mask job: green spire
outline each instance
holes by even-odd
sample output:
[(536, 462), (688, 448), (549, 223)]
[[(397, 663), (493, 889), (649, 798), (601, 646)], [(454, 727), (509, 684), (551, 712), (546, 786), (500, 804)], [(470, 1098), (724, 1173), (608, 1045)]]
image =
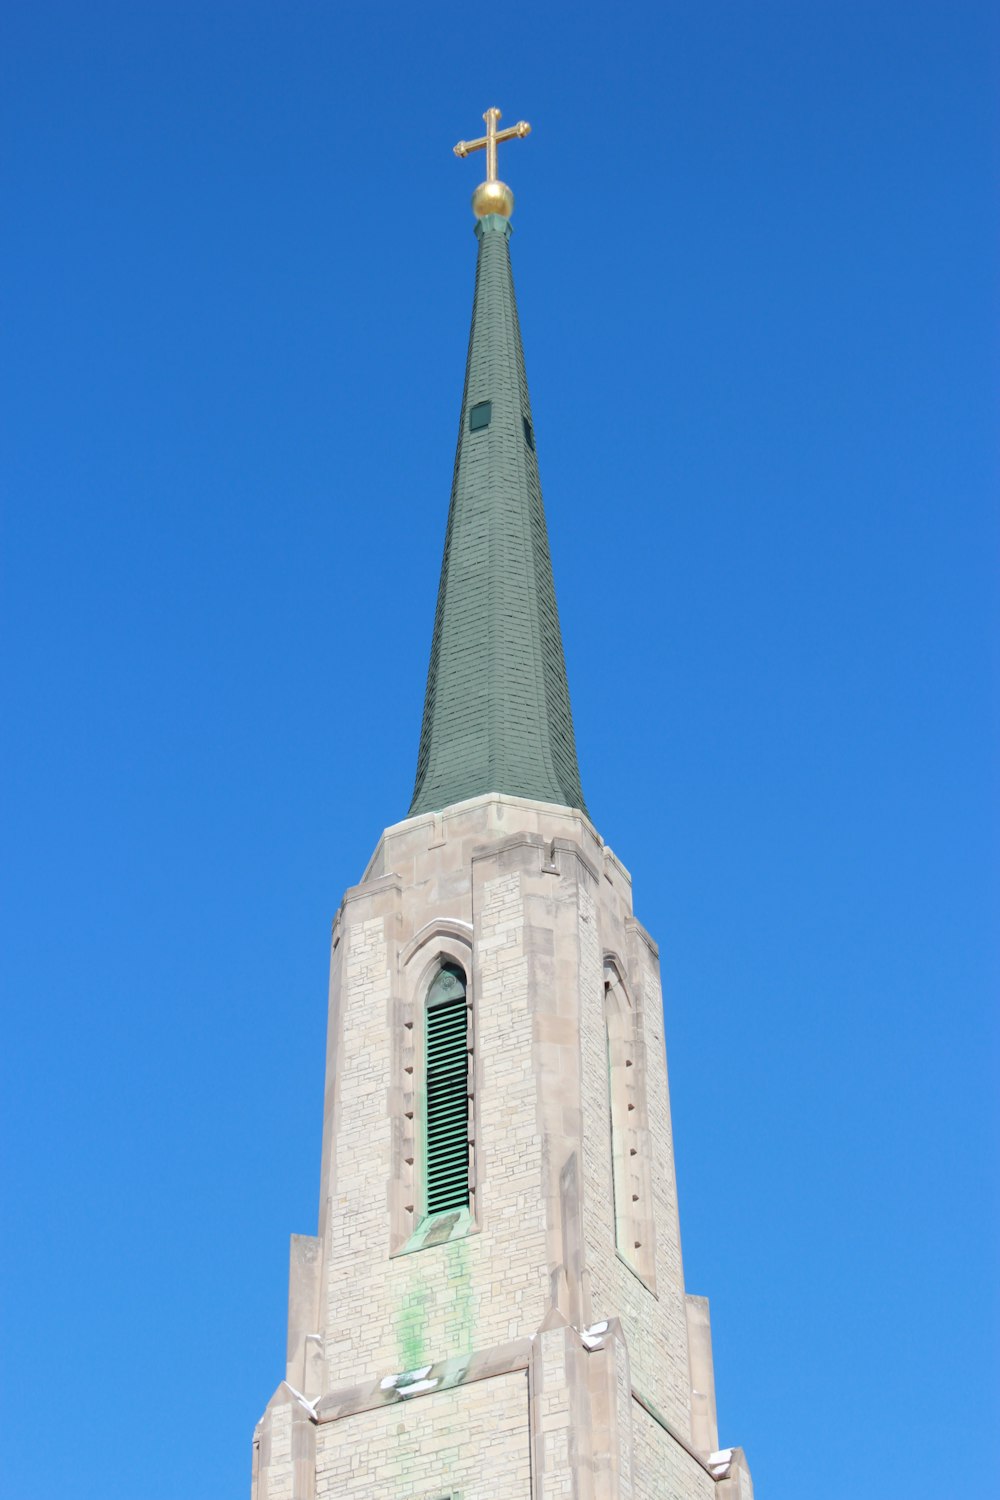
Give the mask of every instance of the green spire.
[(584, 809), (509, 252), (510, 222), (493, 213), (474, 226), (479, 242), (474, 303), (456, 460), (434, 628), (411, 817), (490, 791)]

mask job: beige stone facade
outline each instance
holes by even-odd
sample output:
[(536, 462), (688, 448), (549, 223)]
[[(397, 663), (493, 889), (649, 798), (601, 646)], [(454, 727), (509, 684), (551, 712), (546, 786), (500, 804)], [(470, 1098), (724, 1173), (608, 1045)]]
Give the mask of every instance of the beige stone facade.
[[(347, 892), (333, 929), (319, 1235), (292, 1240), (287, 1372), (254, 1434), (253, 1500), (459, 1500), (702, 1500), (752, 1500), (752, 1483), (740, 1450), (718, 1450), (707, 1302), (684, 1292), (657, 948), (633, 915), (629, 876), (583, 814), (550, 805), (491, 794), (388, 828), (360, 884)], [(429, 985), (443, 963), (466, 974), (469, 1027), (469, 1209), (428, 1217), (423, 1210), (424, 1092), (423, 1008)]]

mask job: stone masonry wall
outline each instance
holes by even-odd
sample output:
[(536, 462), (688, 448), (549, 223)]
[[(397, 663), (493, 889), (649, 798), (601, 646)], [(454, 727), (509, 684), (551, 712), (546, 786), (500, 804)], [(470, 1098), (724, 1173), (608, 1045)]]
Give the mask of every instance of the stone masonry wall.
[[(645, 1063), (646, 1109), (652, 1165), (652, 1186), (656, 1242), (657, 1290), (667, 1352), (664, 1372), (665, 1387), (659, 1392), (644, 1385), (647, 1364), (640, 1339), (632, 1356), (636, 1387), (651, 1398), (686, 1438), (691, 1432), (691, 1396), (686, 1305), (665, 1044), (663, 1003), (658, 961), (645, 940), (633, 929), (631, 936), (631, 968), (638, 993), (640, 1037)], [(618, 1266), (619, 1288), (624, 1295), (623, 1267)]]
[(674, 1440), (638, 1402), (633, 1401), (634, 1500), (715, 1500), (716, 1486), (712, 1478), (681, 1445)]
[(464, 1500), (531, 1500), (531, 1480), (527, 1377), (521, 1371), (413, 1399), (407, 1404), (365, 1412), (320, 1426), (317, 1435), (317, 1471), (316, 1500), (442, 1500), (453, 1495)]
[[(633, 1381), (686, 1437), (691, 1426), (687, 1321), (680, 1247), (660, 991), (655, 960), (644, 940), (626, 931), (622, 913), (606, 897), (599, 909), (586, 890), (580, 889), (581, 990), (580, 1026), (584, 1084), (583, 1105), (587, 1248), (593, 1318), (620, 1317), (628, 1344)], [(641, 1071), (636, 1087), (645, 1093), (646, 1149), (650, 1150), (656, 1249), (656, 1296), (616, 1254), (604, 997), (603, 951), (620, 953), (638, 1010), (637, 1063)]]
[[(448, 916), (474, 920), (476, 962), (470, 979), (475, 1003), (478, 1083), (477, 1199), (483, 1232), (390, 1259), (387, 1190), (391, 1175), (391, 1132), (387, 1101), (391, 1090), (390, 1001), (399, 942), (420, 925), (405, 909), (410, 892), (402, 892), (399, 910), (377, 917), (366, 916), (363, 900), (349, 906), (343, 922), (345, 953), (338, 1056), (338, 1100), (333, 1151), (335, 1182), (329, 1217), (325, 1319), (326, 1388), (420, 1365), (534, 1332), (544, 1315), (548, 1290), (544, 1202), (538, 1182), (540, 1143), (532, 1053), (532, 1022), (522, 938), (524, 914), (519, 875), (515, 872), (486, 883), (481, 911), (472, 912), (470, 890), (449, 901)], [(420, 916), (426, 916), (425, 893), (416, 894)]]
[[(324, 1301), (326, 1389), (534, 1334), (548, 1306), (554, 1249), (551, 1200), (545, 1204), (539, 1108), (552, 1123), (553, 1089), (580, 1112), (583, 1219), (589, 1296), (583, 1298), (593, 1317), (620, 1316), (627, 1340), (635, 1385), (684, 1435), (690, 1434), (690, 1373), (657, 959), (632, 918), (628, 881), (601, 845), (579, 846), (603, 865), (604, 878), (592, 883), (572, 858), (559, 859), (559, 876), (526, 876), (541, 864), (527, 849), (486, 863), (488, 877), (474, 897), (473, 853), (492, 847), (480, 808), (478, 825), (465, 829), (460, 818), (414, 820), (345, 904), (341, 924), (341, 994), (335, 1000), (337, 1099), (334, 1119)], [(476, 1011), (477, 1073), (476, 1203), (481, 1232), (412, 1254), (389, 1257), (388, 1187), (393, 1175), (391, 1118), (393, 996), (400, 990), (400, 952), (434, 919), (464, 922), (470, 929), (474, 958), (470, 978)], [(617, 954), (637, 1008), (639, 1083), (645, 1095), (656, 1242), (656, 1297), (615, 1252), (603, 983), (604, 952)], [(537, 1101), (540, 1019), (553, 1002), (547, 987), (559, 983), (558, 1010), (580, 1029), (575, 1078), (564, 1073), (565, 1058)], [(571, 831), (567, 814), (539, 808), (538, 833)], [(510, 833), (509, 803), (498, 810), (507, 825), (496, 833)]]
[(327, 1257), (328, 1277), (324, 1329), (324, 1349), (329, 1379), (334, 1383), (360, 1377), (372, 1368), (372, 1333), (387, 1323), (386, 1311), (377, 1306), (386, 1240), (385, 1186), (390, 1179), (390, 1124), (385, 1105), (390, 1056), (390, 1036), (387, 1019), (391, 980), (385, 917), (365, 917), (362, 911), (359, 920), (346, 924), (342, 1006), (337, 1051), (336, 1186), (331, 1210)]
[(270, 1415), (270, 1446), (268, 1471), (267, 1500), (293, 1500), (293, 1468), (292, 1445), (293, 1415), (291, 1408), (287, 1405), (276, 1408)]
[[(289, 1381), (300, 1368), (317, 1451), (297, 1489), (278, 1396), (261, 1426), (261, 1500), (314, 1500), (353, 1500), (528, 1499), (572, 1494), (664, 1500), (708, 1500), (714, 1480), (684, 1447), (691, 1434), (690, 1369), (657, 955), (633, 916), (629, 878), (581, 813), (491, 796), (389, 828), (362, 883), (346, 894), (334, 931), (320, 1226), (314, 1252), (293, 1256), (292, 1302), (300, 1325), (290, 1345)], [(465, 966), (473, 1011), (474, 1065), (471, 1075), (474, 1194), (471, 1213), (442, 1227), (420, 1222), (421, 999), (442, 957)], [(606, 955), (619, 971), (629, 999), (629, 1098), (639, 1100), (634, 1138), (649, 1159), (648, 1192), (638, 1180), (644, 1248), (655, 1228), (655, 1257), (641, 1266), (650, 1286), (616, 1253), (604, 977)], [(444, 1389), (369, 1407), (387, 1379), (444, 1362), (460, 1367)], [(531, 1341), (537, 1388), (531, 1405), (524, 1371), (471, 1378), (484, 1354), (516, 1340)], [(562, 1339), (567, 1353), (557, 1371), (547, 1344)], [(633, 1392), (663, 1416), (654, 1420)]]

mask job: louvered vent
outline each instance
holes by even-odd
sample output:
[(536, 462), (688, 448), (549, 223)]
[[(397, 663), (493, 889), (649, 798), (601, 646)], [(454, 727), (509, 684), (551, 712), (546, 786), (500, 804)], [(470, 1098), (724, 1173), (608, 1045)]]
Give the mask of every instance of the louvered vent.
[(459, 969), (449, 966), (438, 972), (428, 995), (426, 1013), (426, 1210), (429, 1215), (469, 1206), (468, 1017), (464, 976)]

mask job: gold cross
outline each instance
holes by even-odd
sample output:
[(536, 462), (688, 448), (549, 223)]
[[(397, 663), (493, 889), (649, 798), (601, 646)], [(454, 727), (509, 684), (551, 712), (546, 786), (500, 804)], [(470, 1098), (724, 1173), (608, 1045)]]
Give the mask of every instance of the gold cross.
[(496, 107), (487, 110), (483, 117), (487, 127), (486, 136), (472, 141), (459, 141), (453, 149), (456, 156), (463, 158), (475, 150), (486, 148), (486, 181), (490, 183), (497, 181), (497, 147), (499, 143), (516, 138), (522, 138), (530, 134), (531, 126), (527, 121), (520, 121), (514, 126), (498, 132), (496, 127), (502, 112)]

